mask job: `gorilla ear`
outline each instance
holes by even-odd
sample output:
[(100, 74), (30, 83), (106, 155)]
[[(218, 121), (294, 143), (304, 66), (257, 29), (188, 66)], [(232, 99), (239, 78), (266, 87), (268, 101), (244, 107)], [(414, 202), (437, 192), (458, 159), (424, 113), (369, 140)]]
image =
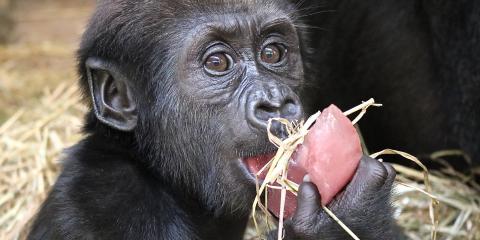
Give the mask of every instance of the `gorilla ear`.
[(86, 66), (89, 86), (91, 95), (96, 116), (100, 121), (116, 129), (123, 131), (131, 131), (136, 127), (138, 118), (137, 116), (136, 105), (132, 96), (132, 92), (129, 85), (126, 77), (118, 70), (119, 68), (112, 63), (98, 58), (88, 58), (86, 62)]

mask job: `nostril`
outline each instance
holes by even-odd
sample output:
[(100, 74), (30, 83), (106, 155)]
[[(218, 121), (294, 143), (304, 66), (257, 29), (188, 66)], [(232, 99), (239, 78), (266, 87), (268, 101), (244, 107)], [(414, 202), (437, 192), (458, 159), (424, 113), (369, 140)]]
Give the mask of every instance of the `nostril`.
[(283, 119), (284, 118), (291, 120), (298, 118), (298, 115), (301, 111), (301, 107), (298, 103), (298, 102), (290, 98), (284, 101), (280, 109), (280, 115)]
[(255, 109), (255, 115), (259, 120), (263, 121), (267, 121), (271, 118), (280, 117), (280, 107), (274, 106), (273, 104), (267, 103), (261, 103), (257, 105)]
[(256, 108), (260, 111), (273, 113), (278, 111), (279, 109), (280, 108), (270, 105), (265, 104), (261, 104)]
[(289, 116), (296, 115), (298, 112), (298, 105), (292, 100), (287, 100), (283, 106), (282, 107), (281, 112), (282, 116), (288, 117)]

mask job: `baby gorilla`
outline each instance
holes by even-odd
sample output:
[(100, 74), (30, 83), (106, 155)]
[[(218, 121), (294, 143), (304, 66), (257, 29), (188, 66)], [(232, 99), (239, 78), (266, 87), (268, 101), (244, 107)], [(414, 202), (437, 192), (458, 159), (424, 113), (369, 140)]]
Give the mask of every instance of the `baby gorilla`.
[[(235, 1), (231, 0), (187, 0), (163, 1), (101, 0), (83, 38), (79, 54), (79, 70), (83, 92), (91, 110), (86, 119), (85, 138), (68, 152), (63, 171), (38, 215), (28, 239), (242, 239), (255, 193), (254, 178), (242, 160), (250, 157), (270, 154), (276, 150), (267, 140), (266, 127), (269, 118), (280, 117), (292, 120), (303, 118), (303, 110), (298, 94), (304, 84), (305, 34), (297, 27), (301, 25), (295, 4), (282, 0)], [(394, 227), (390, 205), (390, 191), (395, 174), (390, 166), (365, 157), (362, 161), (352, 181), (329, 207), (362, 239), (394, 239)], [(303, 183), (300, 188), (297, 213), (286, 224), (285, 239), (347, 239), (345, 232), (319, 208), (320, 197), (313, 183)], [(281, 129), (276, 129), (277, 134), (285, 134)]]

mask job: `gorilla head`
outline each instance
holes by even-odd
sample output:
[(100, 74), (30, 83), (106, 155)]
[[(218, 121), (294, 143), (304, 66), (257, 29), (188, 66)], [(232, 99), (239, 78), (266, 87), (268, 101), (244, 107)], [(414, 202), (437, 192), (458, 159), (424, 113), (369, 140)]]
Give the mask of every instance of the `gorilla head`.
[[(176, 194), (183, 198), (198, 201), (205, 208), (220, 212), (241, 210), (246, 214), (254, 194), (254, 179), (243, 160), (250, 157), (259, 157), (272, 153), (276, 149), (267, 141), (266, 125), (269, 118), (280, 117), (291, 120), (303, 118), (303, 112), (298, 93), (304, 81), (302, 55), (302, 33), (297, 29), (296, 6), (286, 1), (252, 0), (235, 1), (229, 0), (135, 1), (122, 0), (101, 2), (84, 36), (79, 55), (81, 82), (85, 95), (92, 99), (92, 112), (88, 120), (87, 131), (92, 134), (101, 134), (129, 149), (133, 160), (148, 167), (150, 172), (171, 188), (182, 190)], [(283, 129), (274, 129), (281, 134)]]

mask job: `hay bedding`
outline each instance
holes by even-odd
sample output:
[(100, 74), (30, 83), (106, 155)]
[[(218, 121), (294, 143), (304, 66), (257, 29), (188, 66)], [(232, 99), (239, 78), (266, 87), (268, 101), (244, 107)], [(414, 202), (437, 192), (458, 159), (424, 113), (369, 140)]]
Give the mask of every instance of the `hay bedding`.
[[(81, 138), (80, 129), (82, 122), (82, 116), (86, 108), (80, 104), (76, 87), (68, 84), (61, 84), (53, 90), (44, 90), (40, 99), (35, 105), (28, 108), (18, 110), (5, 121), (0, 123), (0, 239), (24, 239), (26, 228), (57, 177), (60, 167), (59, 161), (62, 151), (76, 142)], [(444, 165), (443, 169), (430, 172), (431, 191), (440, 203), (436, 209), (437, 223), (437, 239), (480, 239), (480, 186), (473, 180), (475, 176), (480, 176), (480, 168), (474, 169), (467, 175), (456, 172), (445, 160), (451, 157), (463, 157), (460, 151), (445, 151), (432, 154), (431, 158)], [(409, 185), (397, 185), (395, 198), (396, 214), (398, 221), (411, 239), (430, 239), (432, 226), (429, 211), (431, 199), (417, 189), (425, 190), (426, 186), (422, 182), (424, 177), (422, 171), (401, 166), (395, 165), (398, 175), (397, 180)], [(245, 239), (255, 239), (256, 233), (255, 229), (252, 225), (247, 231)]]
[(60, 168), (59, 159), (62, 151), (80, 139), (81, 116), (85, 109), (79, 103), (75, 87), (69, 87), (65, 84), (52, 91), (46, 90), (36, 109), (21, 109), (0, 126), (0, 239), (22, 239), (25, 225), (29, 223), (55, 181)]

